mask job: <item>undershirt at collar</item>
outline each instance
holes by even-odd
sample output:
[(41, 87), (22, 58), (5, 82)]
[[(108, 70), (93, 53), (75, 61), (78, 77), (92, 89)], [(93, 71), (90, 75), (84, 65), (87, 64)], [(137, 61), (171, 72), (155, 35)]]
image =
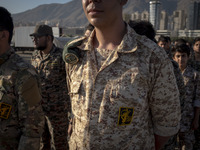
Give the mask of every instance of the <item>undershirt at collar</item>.
[(111, 53), (113, 50), (104, 49), (96, 48), (95, 49), (95, 53), (97, 62), (98, 70), (99, 70), (105, 61)]

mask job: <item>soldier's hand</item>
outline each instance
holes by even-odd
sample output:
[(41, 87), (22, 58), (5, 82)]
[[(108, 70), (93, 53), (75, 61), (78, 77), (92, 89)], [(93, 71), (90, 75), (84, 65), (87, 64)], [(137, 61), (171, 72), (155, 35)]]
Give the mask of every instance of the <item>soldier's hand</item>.
[(191, 125), (191, 129), (193, 130), (197, 130), (199, 126), (199, 121), (196, 119), (194, 119)]

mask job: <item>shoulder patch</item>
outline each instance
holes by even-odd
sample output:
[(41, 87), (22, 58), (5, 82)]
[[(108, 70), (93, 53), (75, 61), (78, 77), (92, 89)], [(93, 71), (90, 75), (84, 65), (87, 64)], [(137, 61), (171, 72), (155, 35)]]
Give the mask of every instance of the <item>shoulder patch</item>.
[(66, 45), (64, 48), (63, 53), (63, 60), (67, 63), (71, 64), (75, 64), (79, 61), (80, 57), (80, 51), (78, 47), (79, 46), (81, 45), (85, 38), (86, 37), (84, 37), (74, 40)]

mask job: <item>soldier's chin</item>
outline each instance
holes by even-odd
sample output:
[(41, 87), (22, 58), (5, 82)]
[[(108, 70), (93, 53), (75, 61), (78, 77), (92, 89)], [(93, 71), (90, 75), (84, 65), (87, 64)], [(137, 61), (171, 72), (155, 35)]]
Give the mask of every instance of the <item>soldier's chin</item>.
[(46, 45), (45, 47), (37, 47), (38, 50), (42, 50), (41, 51), (46, 49)]

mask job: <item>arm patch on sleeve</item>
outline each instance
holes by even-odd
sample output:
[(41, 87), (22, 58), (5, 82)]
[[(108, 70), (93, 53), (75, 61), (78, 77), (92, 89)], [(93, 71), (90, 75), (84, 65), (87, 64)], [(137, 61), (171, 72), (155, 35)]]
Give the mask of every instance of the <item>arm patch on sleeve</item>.
[(34, 106), (40, 102), (41, 98), (41, 96), (37, 81), (35, 78), (31, 78), (29, 79), (23, 84), (21, 89), (22, 91), (21, 90), (22, 97), (27, 103), (30, 106)]

